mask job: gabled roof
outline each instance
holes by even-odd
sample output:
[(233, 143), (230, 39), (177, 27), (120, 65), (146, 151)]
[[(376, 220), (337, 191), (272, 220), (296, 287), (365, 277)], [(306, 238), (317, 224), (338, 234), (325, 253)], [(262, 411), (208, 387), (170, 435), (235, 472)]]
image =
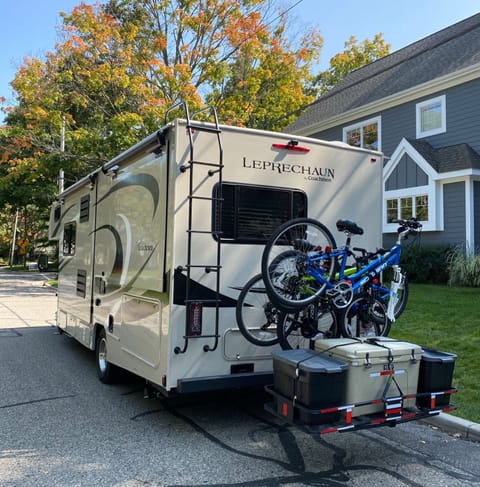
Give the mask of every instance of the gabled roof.
[(428, 142), (419, 140), (407, 139), (408, 143), (428, 162), (437, 173), (444, 173), (467, 169), (480, 169), (480, 156), (472, 147), (465, 143), (458, 144), (435, 149)]
[(426, 83), (480, 63), (480, 14), (475, 15), (431, 35), (389, 55), (352, 72), (330, 91), (322, 96), (308, 108), (297, 120), (284, 130), (291, 133), (304, 132), (310, 126), (313, 130), (307, 135), (311, 135), (316, 131), (312, 128), (333, 117)]

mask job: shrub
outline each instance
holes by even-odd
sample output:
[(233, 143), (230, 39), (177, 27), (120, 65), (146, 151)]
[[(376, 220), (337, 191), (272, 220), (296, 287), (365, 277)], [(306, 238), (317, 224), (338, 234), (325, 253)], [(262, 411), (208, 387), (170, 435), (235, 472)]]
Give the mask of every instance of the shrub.
[(401, 265), (406, 271), (410, 282), (436, 284), (446, 284), (449, 280), (449, 275), (448, 271), (449, 265), (449, 257), (452, 252), (452, 246), (444, 244), (442, 245), (407, 245), (402, 248)]
[(463, 248), (457, 247), (449, 253), (448, 260), (448, 265), (449, 277), (448, 284), (452, 286), (473, 287), (480, 287), (480, 254), (467, 255)]

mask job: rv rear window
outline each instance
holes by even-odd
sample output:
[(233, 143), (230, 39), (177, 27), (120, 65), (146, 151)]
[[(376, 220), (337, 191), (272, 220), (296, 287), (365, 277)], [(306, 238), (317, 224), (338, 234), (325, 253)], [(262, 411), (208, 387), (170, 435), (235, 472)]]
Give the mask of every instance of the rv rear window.
[(214, 187), (213, 222), (214, 232), (221, 232), (221, 240), (233, 243), (247, 243), (258, 244), (265, 243), (273, 231), (281, 224), (293, 218), (307, 216), (307, 195), (302, 191), (291, 189), (230, 183), (222, 183), (221, 190), (219, 183)]
[(75, 255), (76, 235), (76, 222), (73, 222), (65, 224), (63, 235), (63, 256)]

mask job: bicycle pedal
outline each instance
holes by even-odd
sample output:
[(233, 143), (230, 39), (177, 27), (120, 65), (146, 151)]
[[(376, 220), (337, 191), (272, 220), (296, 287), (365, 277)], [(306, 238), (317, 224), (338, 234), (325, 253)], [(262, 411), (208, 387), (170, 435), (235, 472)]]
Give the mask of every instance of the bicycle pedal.
[(335, 288), (334, 288), (327, 290), (326, 294), (331, 298), (334, 298), (340, 294), (339, 290)]

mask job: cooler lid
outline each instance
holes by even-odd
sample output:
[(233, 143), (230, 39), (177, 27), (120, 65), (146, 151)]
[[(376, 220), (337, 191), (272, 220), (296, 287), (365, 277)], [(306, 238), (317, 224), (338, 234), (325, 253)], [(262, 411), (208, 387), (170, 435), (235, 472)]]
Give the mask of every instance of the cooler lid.
[(301, 371), (309, 373), (338, 373), (348, 368), (348, 363), (328, 356), (312, 350), (306, 349), (294, 349), (292, 350), (287, 350), (273, 351), (272, 356), (274, 360), (282, 362), (299, 369)]
[(310, 374), (319, 373), (324, 373), (328, 374), (332, 373), (340, 373), (343, 371), (348, 369), (349, 365), (347, 362), (343, 361), (327, 356), (327, 355), (318, 354), (315, 356), (313, 356), (309, 359), (298, 364), (298, 367), (301, 372), (312, 373)]
[(451, 353), (439, 351), (426, 347), (422, 347), (424, 354), (423, 352), (422, 360), (429, 362), (442, 363), (449, 363), (453, 362), (457, 359), (457, 355)]
[(413, 358), (420, 359), (422, 355), (423, 351), (420, 346), (406, 342), (402, 342), (384, 337), (376, 337), (367, 339), (354, 339), (350, 338), (322, 340), (315, 341), (315, 349), (342, 359), (345, 359), (350, 361), (363, 360), (368, 356), (368, 360), (377, 359), (385, 359), (389, 354), (389, 350), (394, 360), (400, 360), (403, 356), (403, 360)]

